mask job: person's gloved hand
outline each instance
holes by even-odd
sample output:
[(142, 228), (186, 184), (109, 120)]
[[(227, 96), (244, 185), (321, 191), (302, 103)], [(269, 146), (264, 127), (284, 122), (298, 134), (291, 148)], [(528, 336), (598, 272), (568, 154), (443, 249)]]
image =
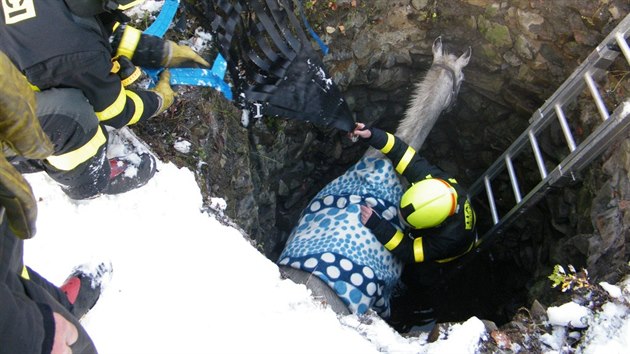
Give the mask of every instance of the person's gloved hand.
[[(35, 114), (35, 96), (27, 81), (4, 54), (0, 52), (0, 143), (14, 154), (18, 154), (31, 159), (43, 159), (53, 154), (53, 145), (43, 131)], [(37, 215), (37, 205), (30, 186), (22, 176), (7, 160), (4, 153), (5, 148), (0, 150), (0, 205), (4, 207), (8, 218), (9, 226), (16, 236), (23, 238), (29, 238), (35, 235), (35, 223)]]
[(163, 112), (167, 109), (173, 104), (176, 94), (172, 89), (170, 85), (170, 73), (168, 70), (164, 70), (160, 75), (160, 79), (154, 88), (150, 90), (156, 93), (160, 99), (160, 103), (157, 110), (154, 115), (157, 115)]
[(210, 67), (209, 63), (187, 46), (180, 45), (170, 40), (165, 42), (164, 55), (161, 63), (163, 67), (176, 67), (181, 65), (187, 62), (194, 62), (206, 67)]

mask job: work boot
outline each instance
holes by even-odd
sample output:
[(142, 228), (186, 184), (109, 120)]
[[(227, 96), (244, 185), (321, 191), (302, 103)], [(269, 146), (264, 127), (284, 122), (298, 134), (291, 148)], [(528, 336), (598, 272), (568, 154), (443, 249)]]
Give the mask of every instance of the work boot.
[(112, 158), (109, 161), (111, 170), (110, 175), (109, 184), (104, 191), (105, 194), (118, 194), (127, 192), (140, 187), (144, 185), (152, 178), (156, 171), (156, 162), (153, 156), (147, 153), (133, 153), (129, 155)]
[(73, 307), (71, 311), (77, 319), (81, 319), (96, 303), (100, 296), (102, 289), (103, 281), (105, 277), (110, 278), (112, 270), (111, 264), (100, 263), (96, 268), (91, 270), (84, 266), (80, 266), (75, 269), (60, 288), (65, 293)]

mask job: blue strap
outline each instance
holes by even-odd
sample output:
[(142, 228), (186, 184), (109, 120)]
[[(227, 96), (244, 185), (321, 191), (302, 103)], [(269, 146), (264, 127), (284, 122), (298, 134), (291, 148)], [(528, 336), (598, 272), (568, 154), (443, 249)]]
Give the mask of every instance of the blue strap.
[(312, 28), (307, 20), (303, 7), (302, 0), (300, 0), (299, 4), (300, 6), (300, 13), (305, 26), (311, 36), (318, 44), (322, 51), (324, 56), (328, 54), (329, 50), (329, 48), (321, 39), (317, 34)]
[(179, 0), (166, 0), (162, 7), (160, 12), (156, 19), (143, 33), (159, 37), (163, 37), (170, 25), (175, 15), (179, 5)]
[[(218, 53), (211, 69), (187, 68), (170, 68), (171, 77), (170, 84), (175, 85), (206, 86), (214, 88), (223, 94), (228, 100), (232, 100), (232, 93), (230, 87), (223, 79), (225, 76), (227, 64), (224, 58)], [(156, 19), (143, 33), (159, 37), (163, 37), (170, 25), (175, 15), (179, 5), (179, 0), (166, 0), (159, 14)], [(158, 80), (158, 76), (163, 69), (154, 69), (142, 68), (151, 79), (153, 86)]]

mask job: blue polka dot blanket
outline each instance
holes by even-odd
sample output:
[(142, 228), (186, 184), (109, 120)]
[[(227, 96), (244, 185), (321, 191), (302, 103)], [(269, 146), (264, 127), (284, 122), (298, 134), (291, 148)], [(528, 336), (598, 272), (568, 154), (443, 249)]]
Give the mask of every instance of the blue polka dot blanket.
[(293, 230), (277, 263), (311, 273), (319, 277), (333, 289), (353, 313), (363, 314), (371, 307), (382, 317), (387, 319), (390, 315), (390, 296), (400, 277), (402, 265), (377, 239), (370, 230), (360, 222), (360, 204), (369, 205), (380, 215), (398, 227), (397, 206), (402, 194), (402, 187), (390, 161), (384, 158), (364, 157), (341, 176), (331, 182), (317, 194), (302, 213), (297, 225)]

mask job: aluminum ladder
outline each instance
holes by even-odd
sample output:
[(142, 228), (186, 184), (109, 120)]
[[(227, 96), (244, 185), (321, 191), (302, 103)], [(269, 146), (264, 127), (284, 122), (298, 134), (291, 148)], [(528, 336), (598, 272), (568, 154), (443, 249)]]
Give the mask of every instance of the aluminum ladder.
[[(630, 13), (615, 28), (556, 91), (533, 115), (529, 121), (530, 125), (492, 165), (474, 182), (469, 191), (471, 200), (481, 200), (489, 210), (493, 225), (486, 231), (480, 229), (476, 249), (468, 255), (479, 253), (488, 247), (492, 240), (501, 235), (517, 218), (543, 198), (551, 189), (561, 187), (567, 182), (576, 180), (576, 175), (616, 140), (624, 136), (630, 124), (630, 98), (626, 96), (620, 104), (609, 111), (600, 94), (596, 81), (608, 73), (608, 69), (621, 53), (625, 59), (630, 68), (630, 49), (628, 45), (628, 38), (630, 34)], [(601, 118), (590, 134), (577, 145), (572, 132), (570, 123), (566, 118), (564, 108), (577, 101), (579, 95), (587, 89), (594, 102)], [(539, 134), (554, 121), (558, 122), (568, 149), (568, 155), (552, 169), (548, 171), (549, 163), (543, 156), (539, 143)], [(540, 175), (540, 181), (523, 197), (515, 167), (515, 160), (521, 158), (532, 160), (532, 153)], [(500, 215), (493, 191), (493, 183), (505, 183), (507, 179), (511, 185), (515, 203), (504, 215)], [(497, 176), (503, 176), (503, 182), (499, 181)], [(509, 205), (502, 209), (507, 210)]]

